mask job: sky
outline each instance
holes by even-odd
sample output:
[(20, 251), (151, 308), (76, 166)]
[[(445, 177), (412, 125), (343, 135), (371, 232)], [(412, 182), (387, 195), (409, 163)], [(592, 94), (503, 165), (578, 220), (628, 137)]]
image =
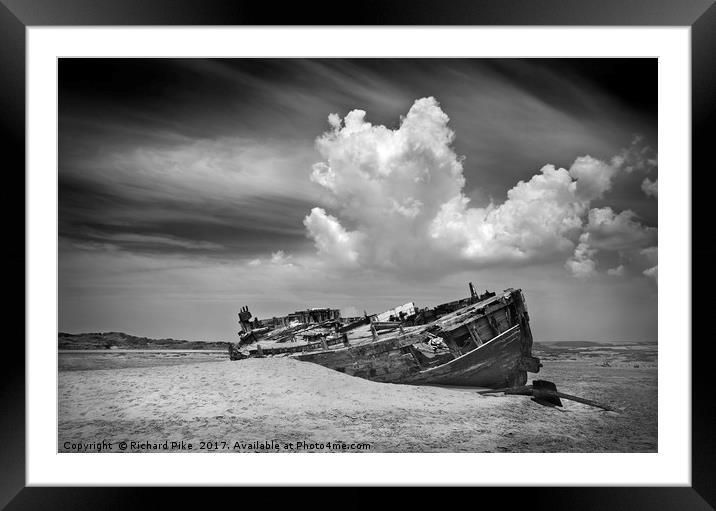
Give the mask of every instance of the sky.
[(245, 305), (260, 319), (312, 307), (335, 307), (347, 316), (378, 312), (411, 301), (421, 308), (469, 296), (468, 281), (480, 290), (523, 289), (536, 340), (657, 340), (658, 256), (657, 59), (59, 59), (59, 331), (67, 332), (121, 331), (140, 336), (203, 340), (236, 340), (238, 331), (237, 312)]

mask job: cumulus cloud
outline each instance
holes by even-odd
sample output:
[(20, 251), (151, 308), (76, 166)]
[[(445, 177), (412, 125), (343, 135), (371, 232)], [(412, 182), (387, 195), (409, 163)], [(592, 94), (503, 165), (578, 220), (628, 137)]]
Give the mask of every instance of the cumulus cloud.
[[(657, 234), (657, 229), (641, 224), (632, 210), (625, 210), (617, 214), (609, 207), (590, 209), (587, 216), (587, 221), (573, 257), (567, 261), (566, 266), (574, 276), (581, 278), (591, 276), (596, 273), (596, 266), (595, 257), (600, 250), (619, 254), (620, 258), (632, 259), (631, 254), (636, 251), (644, 251), (640, 248), (656, 242)], [(625, 272), (625, 265), (621, 264), (615, 268), (607, 270), (607, 274), (611, 276), (622, 276)]]
[(269, 268), (275, 268), (279, 267), (284, 268), (293, 268), (294, 266), (293, 256), (284, 252), (283, 250), (279, 250), (270, 254), (270, 257), (262, 260), (261, 258), (256, 258), (249, 260), (246, 264), (250, 267), (257, 269), (260, 267)]
[(652, 182), (649, 178), (645, 178), (641, 186), (642, 191), (648, 196), (653, 196), (654, 198), (658, 198), (658, 179), (653, 180)]
[(658, 266), (654, 266), (643, 271), (643, 274), (649, 278), (650, 278), (654, 280), (654, 282), (658, 282)]
[(591, 209), (588, 214), (588, 222), (586, 226), (586, 231), (589, 235), (590, 245), (597, 249), (608, 250), (627, 250), (651, 245), (657, 240), (657, 229), (645, 226), (639, 222), (634, 212), (630, 210), (625, 210), (617, 214), (609, 207)]
[(336, 218), (326, 213), (324, 209), (316, 207), (312, 209), (311, 213), (304, 220), (304, 224), (308, 230), (308, 234), (314, 241), (320, 255), (325, 256), (330, 259), (345, 263), (355, 263), (358, 257), (357, 246), (360, 240), (361, 236), (359, 232), (348, 233)]
[(568, 171), (547, 165), (527, 182), (520, 182), (507, 193), (507, 200), (499, 206), (490, 205), (486, 208), (469, 208), (469, 198), (459, 193), (443, 205), (430, 225), (430, 236), (443, 246), (457, 251), (465, 259), (477, 262), (487, 263), (500, 260), (527, 261), (547, 254), (568, 251), (574, 246), (569, 238), (581, 228), (586, 203), (577, 196), (577, 188)]
[(316, 147), (324, 160), (312, 166), (311, 180), (325, 189), (335, 207), (334, 215), (316, 206), (304, 220), (304, 224), (320, 255), (334, 263), (372, 268), (397, 269), (422, 274), (437, 263), (462, 267), (484, 267), (496, 264), (520, 264), (572, 255), (565, 265), (575, 276), (588, 277), (596, 272), (595, 254), (602, 250), (619, 250), (656, 242), (656, 229), (642, 226), (632, 211), (616, 213), (609, 208), (590, 209), (591, 202), (602, 198), (611, 188), (615, 176), (627, 166), (634, 167), (633, 148), (606, 162), (588, 155), (577, 158), (568, 169), (547, 165), (527, 181), (521, 181), (508, 191), (506, 200), (500, 204), (490, 203), (483, 207), (473, 206), (464, 191), (463, 159), (454, 152), (452, 145), (455, 135), (448, 125), (449, 118), (433, 97), (417, 99), (397, 129), (369, 123), (364, 110), (353, 110), (342, 119), (336, 114), (329, 115), (330, 130), (317, 138)]
[(624, 265), (619, 265), (619, 266), (607, 270), (607, 274), (611, 276), (623, 276), (625, 273), (625, 269)]
[(283, 250), (279, 250), (273, 253), (272, 253), (270, 262), (277, 265), (290, 264), (290, 260), (292, 259), (292, 256), (288, 255), (287, 256)]
[(645, 248), (640, 250), (639, 253), (644, 259), (648, 265), (652, 266), (658, 264), (658, 249), (655, 245), (651, 247)]
[(600, 198), (611, 189), (613, 176), (619, 171), (619, 167), (611, 165), (591, 157), (589, 155), (577, 158), (570, 168), (569, 175), (577, 181), (577, 192), (583, 199), (590, 200)]
[(621, 169), (627, 173), (631, 173), (635, 171), (644, 172), (648, 172), (657, 167), (657, 156), (654, 150), (650, 146), (643, 144), (643, 137), (640, 135), (635, 135), (632, 140), (629, 146), (624, 148), (618, 154), (611, 158), (610, 162), (613, 166)]
[(642, 265), (647, 267), (642, 272), (642, 274), (651, 279), (658, 284), (658, 249), (655, 245), (641, 250), (638, 253), (639, 259)]
[(580, 237), (580, 241), (575, 250), (573, 257), (572, 257), (566, 261), (565, 266), (576, 278), (585, 279), (591, 277), (596, 273), (596, 263), (593, 258), (596, 253), (595, 249), (591, 248), (588, 242), (588, 234), (584, 234)]

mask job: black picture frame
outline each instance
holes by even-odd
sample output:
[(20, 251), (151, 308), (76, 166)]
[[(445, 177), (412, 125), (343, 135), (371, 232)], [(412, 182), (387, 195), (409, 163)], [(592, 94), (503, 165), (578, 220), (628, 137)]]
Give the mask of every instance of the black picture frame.
[[(25, 263), (25, 224), (20, 224), (17, 211), (25, 207), (25, 29), (32, 26), (151, 25), (472, 25), (691, 26), (692, 57), (692, 180), (699, 168), (699, 185), (692, 190), (692, 233), (710, 233), (692, 238), (692, 270), (700, 289), (707, 290), (713, 273), (706, 266), (716, 255), (709, 224), (712, 216), (706, 206), (709, 179), (713, 179), (710, 133), (716, 132), (716, 7), (713, 0), (455, 0), (451, 2), (394, 0), (372, 0), (353, 5), (324, 2), (297, 2), (278, 5), (272, 3), (217, 0), (0, 0), (0, 140), (5, 158), (3, 205), (6, 210), (6, 266), (9, 276), (18, 278)], [(460, 498), (499, 499), (500, 507), (528, 506), (532, 509), (712, 509), (716, 508), (716, 389), (711, 382), (711, 341), (705, 324), (711, 313), (708, 293), (700, 302), (693, 286), (691, 299), (693, 324), (684, 326), (684, 337), (673, 342), (691, 342), (692, 364), (692, 487), (596, 487), (468, 488), (470, 494), (455, 496), (455, 490), (414, 489), (401, 495), (401, 506), (426, 505), (433, 499), (448, 505)], [(25, 325), (18, 319), (25, 316), (25, 280), (20, 301), (14, 293), (4, 308), (4, 317), (13, 319), (13, 335), (6, 338), (2, 374), (0, 426), (0, 507), (10, 510), (31, 509), (116, 509), (143, 508), (160, 498), (162, 505), (214, 502), (226, 498), (234, 502), (259, 499), (280, 505), (274, 490), (268, 498), (266, 489), (204, 488), (205, 496), (198, 496), (186, 488), (95, 488), (25, 487), (25, 348), (18, 340), (25, 337)], [(364, 508), (374, 506), (365, 489), (349, 488), (334, 496), (311, 488), (294, 488), (280, 500), (296, 503), (310, 500), (312, 506)]]

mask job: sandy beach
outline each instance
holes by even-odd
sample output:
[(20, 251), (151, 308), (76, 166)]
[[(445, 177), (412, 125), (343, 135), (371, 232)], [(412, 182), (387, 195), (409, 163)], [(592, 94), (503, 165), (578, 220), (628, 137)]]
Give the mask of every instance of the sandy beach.
[[(602, 401), (621, 411), (608, 412), (566, 400), (563, 409), (543, 407), (522, 396), (483, 396), (470, 389), (382, 384), (346, 375), (317, 365), (286, 358), (251, 359), (239, 362), (225, 361), (146, 367), (59, 372), (58, 452), (77, 452), (77, 445), (104, 440), (113, 444), (112, 452), (119, 452), (118, 442), (186, 442), (171, 450), (200, 452), (201, 442), (218, 442), (219, 452), (273, 451), (293, 442), (294, 452), (319, 451), (384, 452), (657, 452), (657, 393), (656, 364), (627, 362), (601, 366), (593, 356), (548, 356), (540, 373), (529, 378), (554, 380), (560, 391)], [(129, 444), (126, 451), (154, 452), (150, 446)]]

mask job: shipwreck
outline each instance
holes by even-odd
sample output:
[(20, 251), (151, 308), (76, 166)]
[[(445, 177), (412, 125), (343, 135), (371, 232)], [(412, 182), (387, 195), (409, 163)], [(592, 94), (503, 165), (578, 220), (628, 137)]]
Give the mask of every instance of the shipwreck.
[(329, 308), (300, 311), (286, 317), (260, 321), (253, 317), (246, 306), (239, 313), (240, 330), (238, 342), (229, 346), (229, 354), (232, 361), (255, 357), (289, 357), (318, 364), (351, 375), (379, 382), (415, 384), (433, 384), (498, 388), (523, 386), (527, 381), (527, 372), (537, 373), (542, 363), (531, 353), (533, 341), (525, 300), (521, 289), (507, 289), (499, 294), (489, 292), (479, 295), (470, 282), (470, 297), (421, 310), (410, 303), (380, 314), (351, 318), (341, 318), (338, 310)]

